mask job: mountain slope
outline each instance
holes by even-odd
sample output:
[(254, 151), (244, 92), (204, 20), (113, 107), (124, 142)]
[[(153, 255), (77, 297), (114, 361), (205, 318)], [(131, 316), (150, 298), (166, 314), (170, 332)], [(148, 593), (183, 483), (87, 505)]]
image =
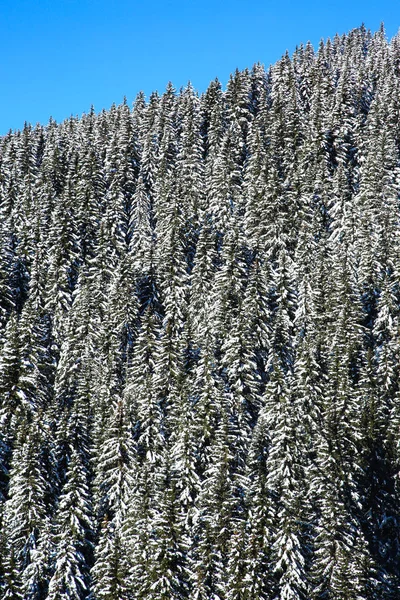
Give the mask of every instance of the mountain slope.
[(373, 35), (362, 27), (313, 48), (307, 44), (266, 71), (260, 64), (231, 76), (225, 92), (216, 80), (200, 98), (190, 86), (177, 93), (170, 84), (163, 95), (138, 96), (132, 111), (125, 103), (102, 112), (12, 133), (0, 139), (0, 599), (141, 599), (354, 600), (399, 598), (400, 289), (399, 180), (400, 122), (400, 37), (387, 42), (383, 29)]

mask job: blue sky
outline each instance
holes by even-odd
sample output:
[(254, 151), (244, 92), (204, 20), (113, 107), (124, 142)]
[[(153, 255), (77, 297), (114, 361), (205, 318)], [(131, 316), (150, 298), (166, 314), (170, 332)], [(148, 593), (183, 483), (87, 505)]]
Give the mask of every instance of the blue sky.
[(259, 61), (268, 66), (280, 58), (287, 48), (291, 53), (297, 44), (310, 40), (315, 46), (323, 38), (332, 37), (336, 32), (343, 33), (363, 23), (374, 32), (384, 20), (388, 37), (395, 35), (400, 27), (400, 4), (395, 0), (350, 0), (326, 1), (254, 0), (250, 2), (234, 0), (204, 0), (197, 2), (190, 0), (108, 0), (0, 0), (0, 77), (0, 135), (23, 126), (24, 121), (47, 123), (50, 116), (59, 121), (71, 115), (82, 114), (93, 104), (96, 111), (122, 101), (124, 94), (131, 103), (140, 89), (149, 95), (152, 90), (163, 91), (170, 79), (177, 89), (191, 81), (196, 89), (203, 92), (211, 80), (218, 77), (225, 86), (230, 73), (237, 67), (241, 69)]

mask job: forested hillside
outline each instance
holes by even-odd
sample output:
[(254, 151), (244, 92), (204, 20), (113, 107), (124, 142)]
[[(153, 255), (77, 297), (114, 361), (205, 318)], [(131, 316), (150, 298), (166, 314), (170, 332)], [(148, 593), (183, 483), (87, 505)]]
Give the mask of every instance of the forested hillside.
[(11, 132), (0, 140), (0, 594), (1, 600), (397, 600), (400, 593), (400, 36), (388, 42), (382, 29), (373, 35), (363, 27), (313, 47), (302, 46), (267, 70), (260, 64), (231, 76), (225, 91), (217, 80), (200, 97), (190, 85), (178, 92), (169, 84), (164, 94), (139, 95), (132, 109), (125, 102), (106, 111)]

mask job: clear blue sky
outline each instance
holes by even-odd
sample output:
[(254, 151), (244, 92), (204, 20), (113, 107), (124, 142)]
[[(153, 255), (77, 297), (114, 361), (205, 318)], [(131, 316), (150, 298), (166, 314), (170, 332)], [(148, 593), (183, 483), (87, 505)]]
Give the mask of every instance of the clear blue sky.
[(316, 46), (321, 39), (345, 32), (363, 23), (374, 32), (384, 20), (388, 37), (395, 35), (400, 27), (400, 3), (396, 0), (305, 0), (297, 2), (289, 0), (204, 0), (197, 2), (189, 0), (28, 0), (0, 0), (0, 47), (1, 51), (0, 74), (0, 135), (23, 126), (24, 121), (47, 123), (50, 115), (58, 121), (89, 110), (91, 103), (98, 111), (122, 100), (125, 94), (131, 103), (138, 91), (143, 90), (147, 95), (153, 90), (163, 91), (169, 79), (178, 89), (190, 79), (197, 90), (204, 91), (210, 81), (217, 76), (225, 86), (229, 74), (237, 67), (241, 69), (258, 61), (268, 65), (276, 61), (288, 49), (291, 53), (297, 44), (310, 40)]

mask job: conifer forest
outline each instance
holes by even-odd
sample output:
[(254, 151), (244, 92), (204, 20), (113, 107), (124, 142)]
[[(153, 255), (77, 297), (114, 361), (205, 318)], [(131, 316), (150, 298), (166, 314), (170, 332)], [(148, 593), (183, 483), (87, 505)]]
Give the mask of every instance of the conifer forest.
[(170, 83), (163, 94), (139, 95), (131, 108), (126, 101), (103, 111), (15, 131), (0, 137), (0, 600), (400, 600), (400, 35), (388, 42), (383, 27), (373, 34), (363, 26), (314, 47), (303, 44), (268, 69), (259, 64), (231, 75), (225, 90), (216, 79), (201, 96), (189, 84), (178, 92)]

